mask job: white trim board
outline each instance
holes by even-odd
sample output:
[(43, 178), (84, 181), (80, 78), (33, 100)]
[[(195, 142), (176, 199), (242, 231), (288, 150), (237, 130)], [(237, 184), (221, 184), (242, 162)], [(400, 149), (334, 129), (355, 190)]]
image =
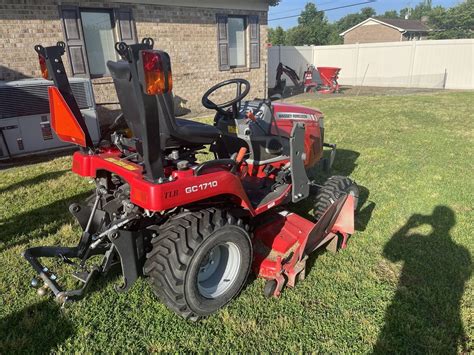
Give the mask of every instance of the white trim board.
[(393, 28), (399, 31), (399, 32), (403, 32), (406, 30), (387, 23), (377, 19), (371, 17), (354, 26), (343, 32), (338, 35), (343, 36), (347, 33), (353, 30), (358, 27), (362, 26), (366, 24), (370, 21), (372, 21), (385, 26)]

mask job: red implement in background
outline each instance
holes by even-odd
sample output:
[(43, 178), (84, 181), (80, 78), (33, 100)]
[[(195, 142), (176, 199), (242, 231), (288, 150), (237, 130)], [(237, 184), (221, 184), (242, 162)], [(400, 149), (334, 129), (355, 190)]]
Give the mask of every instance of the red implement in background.
[(310, 65), (304, 74), (304, 88), (305, 92), (316, 92), (324, 94), (330, 93), (334, 93), (339, 91), (338, 75), (342, 68), (332, 67), (317, 67), (317, 71), (314, 66)]
[(318, 90), (319, 93), (334, 93), (339, 91), (339, 85), (337, 80), (341, 68), (333, 67), (316, 67), (319, 73), (322, 81), (321, 89)]

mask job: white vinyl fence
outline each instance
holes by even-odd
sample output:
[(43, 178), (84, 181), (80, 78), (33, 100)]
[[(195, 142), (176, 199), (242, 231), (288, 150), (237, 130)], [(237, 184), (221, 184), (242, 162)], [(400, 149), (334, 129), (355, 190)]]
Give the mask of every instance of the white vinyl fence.
[[(275, 87), (276, 68), (279, 62), (291, 67), (301, 76), (306, 69), (307, 65), (341, 67), (339, 84), (350, 85), (420, 88), (474, 89), (474, 39), (461, 39), (459, 40), (436, 40), (401, 42), (323, 46), (302, 46), (298, 47), (284, 46), (276, 46), (269, 48), (268, 63), (269, 87)], [(292, 85), (291, 81), (287, 79), (287, 84)]]

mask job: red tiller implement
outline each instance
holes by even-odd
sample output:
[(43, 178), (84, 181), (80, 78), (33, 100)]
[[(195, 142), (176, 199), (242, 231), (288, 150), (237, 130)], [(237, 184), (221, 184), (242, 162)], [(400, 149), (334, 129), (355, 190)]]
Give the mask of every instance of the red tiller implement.
[[(44, 295), (49, 288), (61, 303), (82, 296), (95, 275), (108, 273), (116, 264), (121, 268), (124, 283), (116, 289), (124, 293), (141, 276), (148, 278), (155, 293), (170, 309), (187, 319), (194, 320), (217, 311), (240, 292), (251, 270), (267, 280), (264, 294), (278, 296), (285, 285), (294, 286), (297, 277), (304, 279), (306, 259), (319, 248), (344, 249), (348, 238), (354, 231), (354, 212), (358, 198), (358, 186), (346, 177), (334, 176), (321, 185), (309, 179), (307, 172), (310, 168), (329, 167), (334, 159), (336, 145), (324, 143), (323, 114), (317, 110), (294, 105), (278, 104), (266, 99), (244, 100), (250, 89), (250, 83), (242, 79), (227, 80), (209, 89), (202, 98), (204, 107), (217, 111), (212, 125), (176, 118), (173, 107), (171, 62), (168, 53), (153, 49), (153, 40), (148, 38), (137, 44), (117, 43), (115, 48), (123, 60), (107, 63), (123, 111), (117, 120), (127, 124), (112, 132), (109, 139), (94, 146), (69, 85), (61, 57), (64, 53), (64, 43), (49, 47), (36, 46), (44, 78), (52, 79), (55, 85), (49, 92), (52, 126), (60, 139), (81, 146), (74, 155), (72, 169), (78, 175), (95, 179), (95, 193), (83, 204), (74, 203), (68, 208), (84, 231), (76, 247), (35, 247), (25, 250), (24, 255), (44, 283), (38, 291)], [(62, 290), (55, 274), (39, 262), (40, 257), (55, 257), (75, 267), (74, 275), (82, 285), (76, 290)], [(314, 198), (314, 218), (308, 220), (290, 211), (290, 206)], [(236, 98), (221, 104), (210, 101), (211, 94), (228, 85), (236, 85)], [(198, 162), (195, 156), (209, 145), (215, 159)], [(323, 147), (331, 148), (331, 156), (324, 165)], [(90, 257), (102, 255), (102, 262), (93, 266)], [(38, 287), (41, 280), (34, 278), (32, 284)]]

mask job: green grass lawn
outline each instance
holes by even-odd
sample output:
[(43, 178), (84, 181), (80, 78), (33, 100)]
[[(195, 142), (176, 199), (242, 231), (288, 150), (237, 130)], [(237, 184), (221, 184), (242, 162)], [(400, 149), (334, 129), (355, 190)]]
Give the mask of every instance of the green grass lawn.
[[(362, 186), (364, 204), (357, 220), (357, 232), (351, 239), (347, 249), (337, 254), (323, 253), (312, 257), (307, 278), (294, 289), (286, 289), (279, 299), (266, 299), (263, 295), (263, 281), (251, 279), (239, 297), (218, 313), (195, 324), (184, 321), (156, 300), (145, 280), (139, 280), (127, 294), (116, 294), (113, 286), (121, 280), (117, 275), (98, 280), (84, 299), (61, 310), (51, 298), (39, 298), (29, 284), (33, 272), (21, 255), (24, 249), (31, 246), (77, 243), (80, 230), (68, 213), (68, 205), (87, 196), (92, 188), (88, 181), (70, 173), (70, 157), (0, 171), (0, 353), (23, 352), (69, 352), (220, 351), (245, 351), (349, 353), (360, 352), (415, 352), (448, 353), (472, 351), (474, 327), (474, 286), (471, 278), (474, 225), (473, 197), (474, 185), (474, 93), (457, 92), (371, 97), (342, 97), (320, 100), (303, 96), (297, 99), (304, 105), (318, 107), (325, 112), (326, 139), (339, 145), (333, 174), (348, 174)], [(66, 272), (68, 268), (54, 263), (54, 269)], [(300, 211), (309, 207), (297, 206)]]

